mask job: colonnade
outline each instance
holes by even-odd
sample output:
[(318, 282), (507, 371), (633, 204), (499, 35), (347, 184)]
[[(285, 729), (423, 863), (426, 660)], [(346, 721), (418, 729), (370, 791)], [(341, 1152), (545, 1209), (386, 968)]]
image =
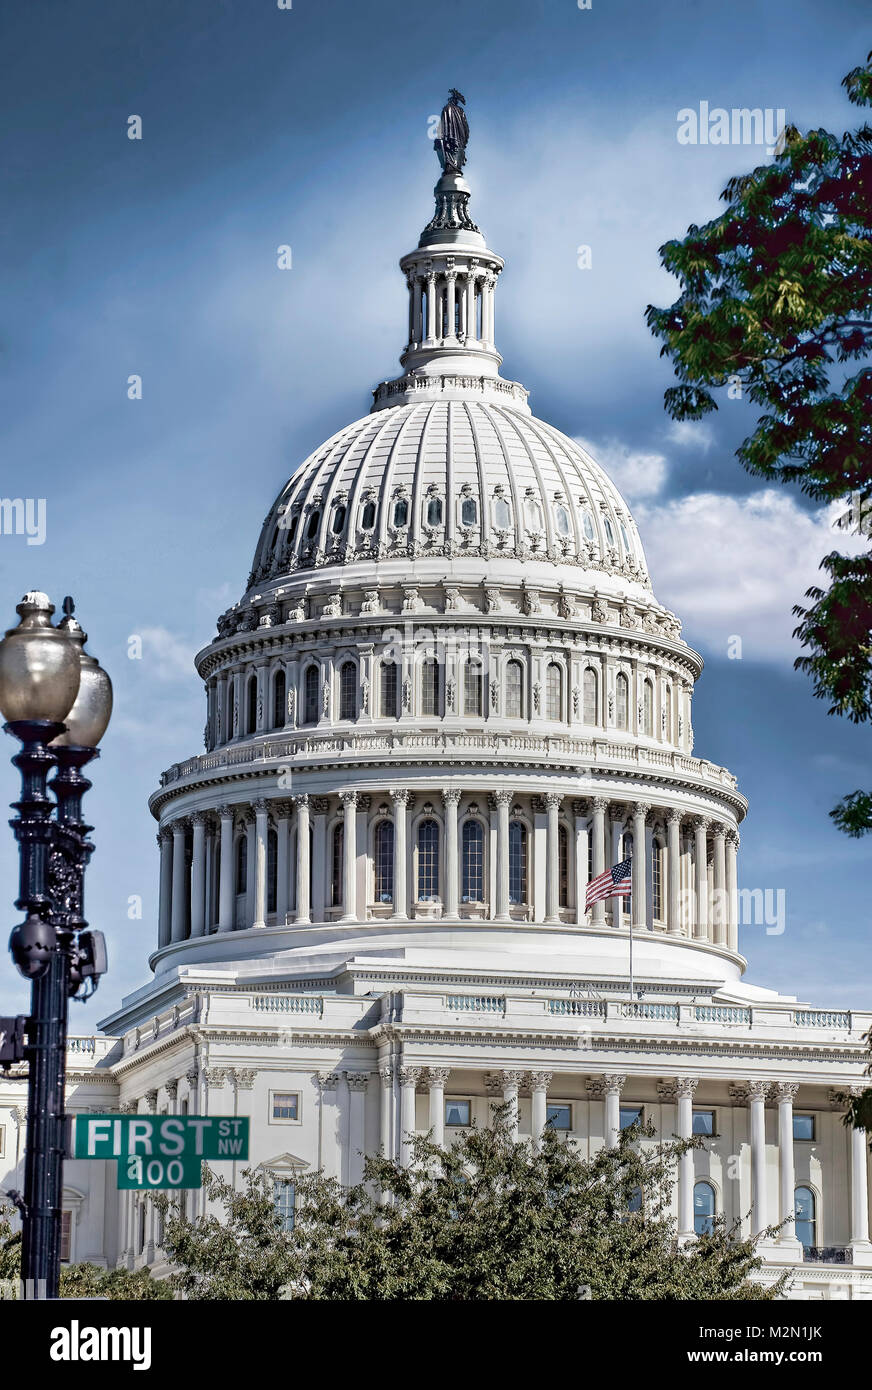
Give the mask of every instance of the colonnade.
[[(736, 859), (739, 835), (729, 822), (641, 801), (574, 798), (556, 790), (534, 795), (503, 786), (492, 792), (450, 786), (440, 791), (342, 789), (330, 797), (305, 794), (229, 804), (164, 821), (158, 835), (160, 862), (159, 944), (163, 946), (211, 932), (294, 922), (357, 921), (389, 916), (400, 921), (421, 915), (453, 919), (475, 916), (498, 922), (515, 920), (650, 929), (738, 949)], [(595, 903), (587, 914), (584, 902), (588, 880), (627, 856), (632, 859), (632, 898)], [(469, 894), (469, 847), (462, 829), (472, 819), (482, 865), (476, 870), (475, 893)], [(428, 823), (431, 876), (422, 892), (421, 825)], [(392, 827), (387, 844), (388, 866), (377, 848), (378, 827), (386, 822)]]

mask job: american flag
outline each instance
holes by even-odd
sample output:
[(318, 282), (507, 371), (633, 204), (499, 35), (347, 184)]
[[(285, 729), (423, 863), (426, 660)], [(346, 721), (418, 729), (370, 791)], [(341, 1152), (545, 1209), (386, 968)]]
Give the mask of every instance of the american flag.
[(630, 894), (632, 890), (632, 859), (627, 858), (591, 880), (587, 886), (585, 904), (585, 911), (595, 903), (611, 897)]

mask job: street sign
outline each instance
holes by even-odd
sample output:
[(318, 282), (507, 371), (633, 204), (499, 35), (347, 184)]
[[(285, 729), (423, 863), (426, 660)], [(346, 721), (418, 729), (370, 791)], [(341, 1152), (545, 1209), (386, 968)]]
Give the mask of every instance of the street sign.
[(6, 1068), (24, 1059), (25, 1039), (25, 1033), (27, 1022), (26, 1016), (0, 1017), (0, 1067)]
[(131, 1156), (124, 1159), (119, 1159), (117, 1185), (120, 1190), (131, 1189), (165, 1189), (198, 1188), (202, 1187), (202, 1160), (191, 1156), (169, 1159), (148, 1158), (141, 1156)]
[(167, 1159), (189, 1157), (201, 1160), (248, 1159), (249, 1117), (160, 1116), (136, 1114), (76, 1114), (75, 1118), (71, 1157), (82, 1159), (126, 1158), (130, 1156), (153, 1157)]

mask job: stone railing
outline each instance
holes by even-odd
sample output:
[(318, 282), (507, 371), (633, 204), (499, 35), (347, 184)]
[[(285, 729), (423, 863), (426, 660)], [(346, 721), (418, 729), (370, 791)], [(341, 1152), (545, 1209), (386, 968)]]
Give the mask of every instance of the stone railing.
[(324, 1008), (324, 1000), (322, 996), (292, 995), (256, 995), (252, 1000), (252, 1006), (257, 1011), (267, 1012), (300, 1013), (315, 1015), (319, 1017), (323, 1016)]
[(606, 1014), (606, 1001), (571, 999), (548, 999), (545, 1003), (546, 1010), (553, 1015), (560, 1015), (586, 1017), (599, 1017), (604, 1018)]
[(445, 997), (445, 1007), (453, 1012), (481, 1012), (505, 1015), (506, 1009), (506, 996), (483, 996), (451, 995)]
[(851, 1011), (806, 1010), (794, 1010), (794, 1024), (799, 1027), (814, 1027), (840, 1029), (851, 1029), (852, 1025)]
[(636, 1018), (657, 1021), (671, 1021), (678, 1022), (680, 1016), (678, 1004), (627, 1001), (618, 1004), (621, 1016), (627, 1018)]
[(91, 1036), (74, 1036), (67, 1038), (66, 1048), (68, 1052), (93, 1056), (96, 1055), (97, 1045), (97, 1041), (95, 1037)]
[(694, 1006), (694, 1016), (696, 1021), (700, 1022), (750, 1025), (752, 1021), (751, 1008), (736, 1006)]

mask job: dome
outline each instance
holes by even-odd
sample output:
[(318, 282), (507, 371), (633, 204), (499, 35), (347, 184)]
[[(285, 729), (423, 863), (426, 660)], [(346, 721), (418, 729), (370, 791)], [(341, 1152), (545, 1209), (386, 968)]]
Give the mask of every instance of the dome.
[(475, 556), (541, 561), (599, 571), (650, 587), (640, 537), (626, 504), (606, 474), (577, 443), (520, 408), (470, 397), (412, 402), (378, 410), (343, 429), (312, 453), (283, 489), (267, 517), (255, 555), (251, 583), (259, 583), (300, 570), (370, 559)]

